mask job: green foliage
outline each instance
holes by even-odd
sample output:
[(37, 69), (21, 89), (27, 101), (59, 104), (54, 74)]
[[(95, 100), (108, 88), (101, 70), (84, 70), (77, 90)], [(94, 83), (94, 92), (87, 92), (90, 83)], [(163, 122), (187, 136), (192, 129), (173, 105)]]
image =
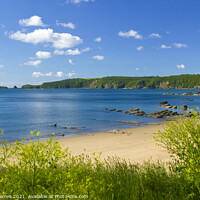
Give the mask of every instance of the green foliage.
[(98, 78), (85, 79), (81, 78), (72, 79), (68, 79), (60, 81), (50, 82), (43, 83), (42, 85), (25, 85), (21, 87), (24, 88), (149, 88), (153, 89), (158, 88), (195, 88), (199, 86), (200, 86), (200, 75), (177, 75), (179, 76), (157, 77), (159, 76), (139, 77), (125, 77), (117, 76)]
[[(188, 180), (192, 183), (194, 183), (195, 186), (198, 190), (198, 194), (200, 197), (200, 122), (196, 115), (195, 117), (185, 119), (181, 119), (180, 118), (178, 122), (171, 122), (165, 126), (164, 131), (159, 131), (157, 137), (156, 135), (155, 139), (160, 142), (159, 144), (171, 152), (174, 156), (174, 158), (177, 164), (176, 168), (178, 169), (176, 170), (183, 171), (187, 176)], [(196, 194), (192, 194), (190, 195), (194, 195)]]
[(7, 87), (5, 86), (0, 86), (0, 89), (7, 89)]
[[(0, 155), (0, 195), (24, 195), (25, 198), (31, 195), (53, 195), (53, 199), (56, 199), (55, 195), (85, 195), (85, 199), (102, 200), (155, 200), (153, 199), (166, 200), (172, 199), (179, 200), (186, 200), (191, 192), (195, 193), (196, 191), (192, 184), (186, 178), (185, 173), (175, 171), (173, 167), (168, 168), (161, 163), (153, 164), (149, 162), (143, 164), (143, 165), (127, 163), (127, 162), (118, 158), (109, 158), (100, 162), (100, 157), (95, 155), (91, 158), (84, 153), (77, 156), (72, 156), (68, 150), (61, 147), (59, 143), (53, 140), (53, 135), (47, 142), (39, 142), (39, 132), (30, 132), (37, 139), (34, 141), (30, 139), (20, 142), (16, 141), (14, 146), (7, 142), (1, 142)], [(189, 199), (199, 199), (197, 197)]]

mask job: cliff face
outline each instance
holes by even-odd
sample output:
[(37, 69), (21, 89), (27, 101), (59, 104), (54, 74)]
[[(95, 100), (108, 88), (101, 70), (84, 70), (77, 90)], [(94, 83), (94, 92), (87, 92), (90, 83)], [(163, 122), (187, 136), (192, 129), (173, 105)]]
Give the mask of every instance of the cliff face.
[(165, 81), (167, 82), (161, 82), (159, 86), (160, 89), (167, 89), (169, 84), (169, 81)]

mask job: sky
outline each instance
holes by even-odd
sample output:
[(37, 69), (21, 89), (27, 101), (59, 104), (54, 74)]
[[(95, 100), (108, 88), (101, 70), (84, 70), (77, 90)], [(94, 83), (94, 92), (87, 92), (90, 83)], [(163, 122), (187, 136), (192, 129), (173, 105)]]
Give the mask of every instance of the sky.
[(92, 78), (110, 76), (163, 76), (185, 74), (200, 74), (200, 0), (80, 0), (0, 0), (0, 85), (11, 87), (15, 85), (19, 87), (25, 84), (40, 84), (44, 82), (56, 81), (71, 78)]

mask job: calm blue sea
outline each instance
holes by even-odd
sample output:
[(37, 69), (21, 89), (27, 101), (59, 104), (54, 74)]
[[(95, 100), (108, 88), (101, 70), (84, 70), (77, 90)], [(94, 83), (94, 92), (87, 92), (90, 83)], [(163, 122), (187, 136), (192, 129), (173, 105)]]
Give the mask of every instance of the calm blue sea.
[[(40, 89), (0, 89), (0, 126), (4, 131), (4, 139), (11, 140), (9, 141), (20, 140), (30, 137), (30, 131), (35, 130), (41, 132), (41, 138), (46, 138), (54, 132), (56, 134), (60, 134), (64, 133), (66, 137), (70, 137), (90, 133), (94, 133), (116, 129), (122, 129), (131, 127), (135, 127), (133, 125), (120, 123), (113, 121), (120, 120), (133, 121), (141, 122), (145, 124), (163, 121), (160, 119), (154, 119), (146, 117), (141, 117), (114, 112), (106, 111), (105, 108), (112, 108), (121, 109), (124, 111), (133, 108), (139, 108), (148, 114), (154, 111), (164, 109), (159, 107), (158, 106), (158, 102), (167, 100), (172, 105), (180, 106), (186, 104), (190, 107), (200, 106), (200, 96), (164, 96), (163, 93), (167, 92), (182, 93), (190, 91), (195, 92), (198, 90), (161, 90), (139, 89)], [(65, 129), (63, 127), (84, 127), (83, 130), (73, 130), (69, 128)], [(57, 123), (57, 127), (51, 127), (53, 123)], [(179, 108), (178, 112), (182, 112)]]

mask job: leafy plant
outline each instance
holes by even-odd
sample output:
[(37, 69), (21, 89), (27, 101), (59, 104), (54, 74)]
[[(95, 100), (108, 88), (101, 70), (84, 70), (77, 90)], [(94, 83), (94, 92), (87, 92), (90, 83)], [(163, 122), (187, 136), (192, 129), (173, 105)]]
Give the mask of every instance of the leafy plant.
[[(186, 173), (188, 180), (192, 183), (194, 183), (194, 185), (198, 190), (198, 195), (200, 195), (200, 122), (196, 114), (194, 117), (183, 119), (180, 118), (177, 122), (174, 122), (166, 123), (166, 126), (164, 127), (164, 131), (158, 131), (158, 135), (154, 138), (159, 142), (158, 144), (162, 146), (171, 152), (174, 156), (174, 160), (175, 160), (177, 164), (176, 168), (180, 171), (184, 171), (184, 173)], [(194, 192), (193, 194), (190, 195), (194, 195)]]

